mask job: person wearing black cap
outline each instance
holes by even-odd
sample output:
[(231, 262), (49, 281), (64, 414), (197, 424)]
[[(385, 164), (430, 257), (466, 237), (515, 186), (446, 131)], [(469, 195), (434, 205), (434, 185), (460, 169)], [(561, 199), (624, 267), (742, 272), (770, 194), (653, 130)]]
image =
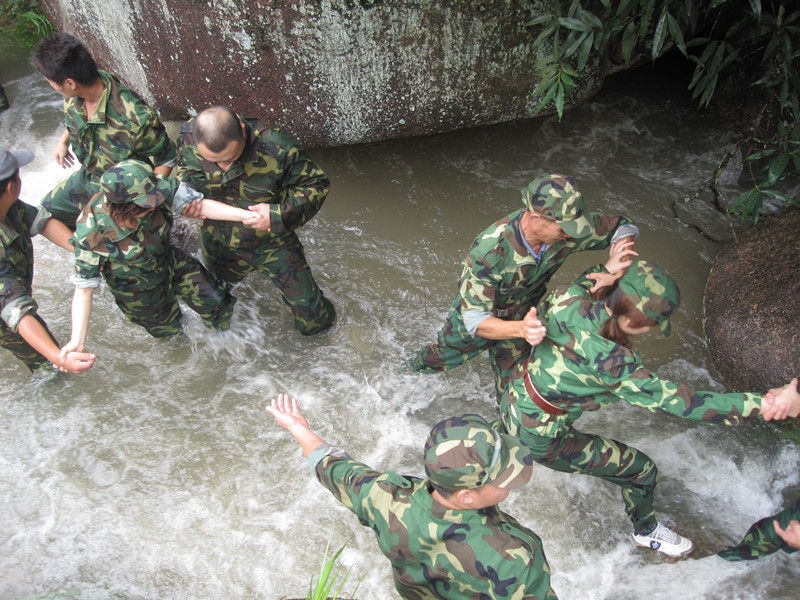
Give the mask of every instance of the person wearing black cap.
[[(91, 368), (95, 361), (95, 355), (81, 352), (70, 352), (60, 355), (59, 345), (45, 323), (37, 313), (37, 304), (33, 298), (32, 287), (34, 257), (31, 231), (36, 231), (37, 209), (19, 200), (22, 184), (18, 169), (34, 160), (34, 156), (29, 150), (9, 150), (0, 146), (0, 315), (0, 346), (12, 352), (33, 372), (45, 369), (52, 365), (62, 371), (81, 373)], [(61, 222), (51, 221), (44, 228), (41, 233), (53, 242), (71, 250), (68, 240), (70, 232)]]
[(557, 598), (550, 585), (550, 570), (538, 536), (499, 509), (497, 505), (508, 496), (509, 490), (523, 486), (532, 476), (532, 460), (528, 449), (517, 438), (498, 432), (479, 415), (467, 414), (445, 419), (433, 427), (424, 446), (425, 479), (374, 470), (327, 443), (310, 429), (295, 400), (282, 393), (266, 407), (281, 427), (287, 429), (299, 444), (321, 483), (347, 508), (375, 533), (381, 550), (392, 564), (395, 588), (403, 599), (414, 600), (435, 598), (458, 600), (470, 598), (536, 600)]

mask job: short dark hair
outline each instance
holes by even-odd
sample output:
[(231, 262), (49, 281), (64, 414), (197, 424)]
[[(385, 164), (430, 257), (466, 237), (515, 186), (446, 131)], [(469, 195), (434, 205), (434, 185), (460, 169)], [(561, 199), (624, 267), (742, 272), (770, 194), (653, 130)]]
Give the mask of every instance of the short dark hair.
[(449, 499), (452, 495), (456, 493), (456, 490), (448, 489), (449, 488), (444, 488), (438, 485), (431, 481), (429, 481), (431, 487), (441, 495), (445, 500)]
[(8, 187), (11, 182), (15, 182), (18, 176), (19, 170), (18, 168), (12, 175), (4, 179), (0, 180), (0, 195), (4, 194), (7, 190)]
[(97, 66), (92, 56), (81, 42), (72, 35), (62, 32), (57, 32), (49, 35), (41, 40), (35, 49), (32, 56), (32, 62), (35, 68), (46, 78), (60, 85), (67, 79), (72, 79), (81, 85), (87, 86), (95, 83), (100, 76)]
[(133, 202), (123, 203), (119, 203), (109, 202), (109, 215), (116, 225), (121, 228), (130, 228), (131, 222), (135, 222), (139, 217), (147, 213), (149, 209), (141, 206)]
[(202, 111), (194, 120), (193, 129), (195, 144), (201, 143), (214, 153), (221, 152), (232, 142), (237, 142), (243, 139), (242, 123), (238, 115), (229, 106), (213, 106)]

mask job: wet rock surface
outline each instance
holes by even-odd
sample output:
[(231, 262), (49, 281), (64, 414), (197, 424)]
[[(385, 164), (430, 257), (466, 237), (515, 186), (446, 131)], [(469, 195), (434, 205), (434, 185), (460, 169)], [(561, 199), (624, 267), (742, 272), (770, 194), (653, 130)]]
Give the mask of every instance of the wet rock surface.
[(714, 262), (706, 287), (704, 304), (706, 333), (713, 363), (723, 376), (726, 385), (734, 391), (762, 391), (785, 384), (793, 377), (800, 377), (800, 244), (797, 237), (800, 230), (800, 209), (795, 208), (766, 218), (740, 235), (738, 240), (724, 247)]

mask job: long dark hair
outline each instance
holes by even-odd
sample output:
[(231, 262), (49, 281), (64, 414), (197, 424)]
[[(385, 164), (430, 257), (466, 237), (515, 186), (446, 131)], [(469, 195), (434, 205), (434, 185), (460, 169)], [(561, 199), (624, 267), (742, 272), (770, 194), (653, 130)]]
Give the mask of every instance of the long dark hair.
[(649, 317), (635, 307), (631, 301), (615, 286), (609, 289), (605, 305), (612, 310), (612, 317), (604, 323), (599, 332), (601, 336), (619, 345), (629, 349), (632, 347), (632, 340), (630, 335), (619, 326), (618, 318), (623, 316), (628, 319), (628, 323), (631, 328), (637, 328), (647, 326), (653, 327), (658, 325), (657, 321)]
[(139, 217), (147, 213), (149, 209), (140, 206), (133, 202), (123, 203), (117, 203), (109, 202), (109, 215), (116, 225), (120, 228), (135, 228)]

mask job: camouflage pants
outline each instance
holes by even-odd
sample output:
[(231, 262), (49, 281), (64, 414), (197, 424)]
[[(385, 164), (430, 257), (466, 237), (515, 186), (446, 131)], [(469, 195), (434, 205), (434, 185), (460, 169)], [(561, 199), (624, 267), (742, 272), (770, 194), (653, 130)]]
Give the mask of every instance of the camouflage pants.
[(774, 529), (773, 520), (777, 520), (784, 530), (791, 520), (800, 520), (800, 498), (792, 506), (777, 514), (760, 520), (752, 525), (741, 542), (736, 546), (729, 548), (718, 553), (723, 558), (730, 561), (753, 560), (761, 558), (782, 549), (785, 553), (793, 553), (797, 551), (778, 536)]
[[(26, 342), (22, 336), (15, 332), (5, 324), (5, 322), (0, 321), (0, 347), (4, 348), (10, 351), (19, 359), (24, 362), (31, 372), (41, 371), (50, 368), (52, 363)], [(35, 313), (27, 313), (35, 318), (45, 329), (58, 347), (59, 345), (43, 320)]]
[(534, 460), (542, 465), (562, 472), (586, 474), (606, 480), (622, 488), (622, 494), (627, 515), (631, 520), (636, 533), (655, 525), (654, 490), (658, 480), (657, 467), (646, 454), (623, 443), (597, 435), (587, 434), (568, 426), (567, 431), (554, 438), (524, 434), (519, 437), (531, 449)]
[[(531, 347), (524, 339), (492, 340), (478, 336), (474, 338), (465, 327), (460, 312), (452, 309), (443, 327), (438, 334), (437, 342), (421, 349), (410, 367), (417, 372), (428, 373), (445, 371), (461, 365), (471, 359), (488, 350), (492, 371), (495, 377), (496, 396), (499, 401), (510, 380), (517, 362), (530, 353)], [(529, 309), (525, 308), (519, 310), (508, 318), (510, 320), (521, 320)]]
[(66, 225), (73, 231), (75, 230), (77, 217), (93, 195), (100, 191), (98, 183), (91, 180), (83, 167), (69, 177), (54, 188), (42, 199), (41, 205), (49, 211), (52, 216)]
[(182, 315), (178, 300), (185, 302), (189, 307), (201, 317), (206, 326), (216, 330), (228, 330), (236, 300), (222, 283), (214, 280), (200, 263), (178, 248), (172, 247), (167, 273), (160, 285), (145, 290), (132, 288), (121, 281), (108, 277), (107, 282), (117, 305), (130, 321), (145, 328), (151, 336), (158, 338), (172, 336), (181, 332)]
[(285, 304), (292, 310), (295, 320), (295, 329), (303, 335), (312, 335), (322, 332), (333, 324), (336, 314), (333, 304), (327, 299), (314, 279), (305, 257), (302, 245), (297, 236), (293, 233), (285, 237), (282, 243), (270, 246), (242, 247), (232, 250), (203, 229), (202, 234), (203, 258), (210, 272), (217, 278), (230, 284), (239, 283), (250, 271), (259, 271), (268, 275), (278, 289)]

